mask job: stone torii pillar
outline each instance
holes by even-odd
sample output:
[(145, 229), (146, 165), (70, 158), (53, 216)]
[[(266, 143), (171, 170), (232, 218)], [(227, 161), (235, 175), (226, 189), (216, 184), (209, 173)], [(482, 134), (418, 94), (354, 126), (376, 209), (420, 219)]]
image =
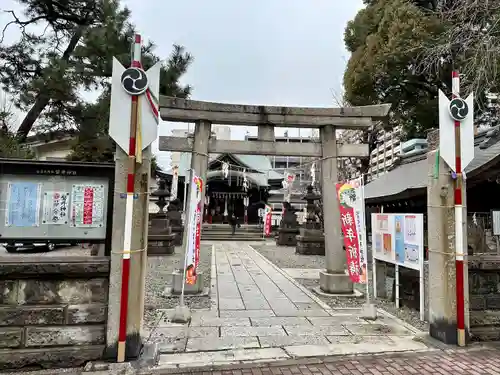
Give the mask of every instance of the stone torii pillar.
[(328, 125), (320, 128), (320, 134), (322, 150), (321, 172), (321, 176), (325, 238), (326, 270), (320, 272), (320, 288), (322, 292), (333, 294), (353, 294), (353, 284), (348, 276), (345, 272), (346, 266), (346, 257), (342, 245), (340, 222), (340, 213), (336, 193), (336, 184), (338, 180), (337, 151), (337, 147), (336, 130), (334, 126)]
[[(208, 158), (208, 147), (210, 139), (211, 127), (211, 122), (207, 121), (196, 121), (195, 126), (193, 148), (191, 162), (191, 167), (195, 172), (203, 181), (203, 188), (201, 194), (202, 197), (201, 202), (201, 212), (204, 212), (205, 197), (206, 193)], [(187, 197), (189, 197), (191, 184), (189, 182), (188, 187)]]

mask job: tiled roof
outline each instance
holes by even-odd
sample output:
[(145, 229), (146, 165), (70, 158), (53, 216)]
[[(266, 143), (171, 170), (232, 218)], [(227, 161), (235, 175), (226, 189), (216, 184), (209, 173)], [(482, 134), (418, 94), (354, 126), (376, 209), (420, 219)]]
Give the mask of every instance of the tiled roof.
[[(413, 162), (403, 164), (379, 177), (366, 185), (365, 190), (365, 199), (374, 201), (378, 198), (388, 198), (392, 196), (396, 200), (398, 195), (407, 191), (426, 188), (428, 177), (428, 165), (425, 153), (421, 158)], [(465, 169), (466, 178), (473, 177), (477, 173), (481, 167), (486, 167), (491, 163), (500, 159), (500, 142), (498, 142), (500, 135), (499, 126), (487, 132), (480, 142), (476, 142), (474, 159)]]
[[(268, 157), (260, 155), (230, 155), (240, 162), (244, 166), (248, 168), (260, 172), (258, 173), (247, 173), (248, 177), (260, 186), (266, 186), (269, 184), (269, 180), (280, 180), (284, 178), (284, 176), (273, 170), (271, 163)], [(187, 174), (191, 164), (191, 153), (181, 153), (179, 167), (179, 176), (184, 178)], [(209, 163), (222, 156), (223, 155), (217, 154), (209, 155)], [(171, 169), (165, 173), (168, 174), (172, 174)]]

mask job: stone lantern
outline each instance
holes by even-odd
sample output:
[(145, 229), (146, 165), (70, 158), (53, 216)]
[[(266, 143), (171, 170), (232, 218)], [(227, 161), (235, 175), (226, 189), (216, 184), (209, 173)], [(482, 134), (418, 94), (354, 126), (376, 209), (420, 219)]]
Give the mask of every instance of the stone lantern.
[(276, 239), (276, 244), (282, 246), (296, 246), (297, 242), (297, 238), (296, 238), (299, 233), (299, 225), (297, 221), (296, 211), (289, 202), (285, 201), (283, 204), (283, 213), (282, 218)]
[(307, 192), (302, 199), (307, 202), (306, 209), (306, 221), (300, 230), (297, 238), (296, 253), (304, 255), (325, 255), (325, 246), (323, 229), (318, 219), (318, 212), (319, 208), (315, 202), (319, 201), (321, 197), (313, 191), (313, 186), (309, 185), (307, 188)]
[(169, 204), (167, 208), (167, 217), (171, 230), (174, 235), (174, 246), (182, 246), (183, 241), (184, 227), (182, 221), (182, 206), (181, 202), (179, 198), (174, 198)]
[(167, 198), (171, 195), (167, 188), (165, 180), (161, 179), (158, 182), (158, 188), (150, 195), (157, 198), (155, 203), (159, 209), (159, 212), (150, 214), (148, 241), (148, 255), (169, 255), (175, 252), (174, 241), (175, 236), (172, 232), (167, 215), (164, 211), (164, 209), (167, 204)]

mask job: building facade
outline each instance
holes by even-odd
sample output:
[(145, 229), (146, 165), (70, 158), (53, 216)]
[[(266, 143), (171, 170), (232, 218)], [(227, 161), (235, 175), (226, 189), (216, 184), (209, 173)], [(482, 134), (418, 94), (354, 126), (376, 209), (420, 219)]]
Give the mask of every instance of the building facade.
[[(255, 155), (209, 154), (206, 184), (204, 221), (210, 223), (226, 223), (233, 213), (242, 221), (249, 224), (259, 224), (259, 209), (264, 207), (268, 201), (270, 191), (280, 187), (283, 179), (282, 175), (273, 170), (267, 156)], [(187, 192), (187, 184), (191, 162), (191, 153), (181, 153), (177, 166), (177, 198), (185, 205)], [(174, 184), (173, 171), (158, 172), (161, 178), (165, 179), (170, 185)], [(224, 166), (228, 167), (226, 172)]]
[(394, 164), (397, 160), (401, 151), (401, 127), (396, 127), (390, 131), (383, 131), (378, 137), (377, 142), (377, 146), (370, 154), (370, 164), (368, 172), (368, 180), (372, 180), (386, 173)]
[(63, 131), (59, 132), (49, 132), (28, 137), (26, 141), (26, 146), (32, 150), (37, 160), (60, 161), (65, 161), (71, 152), (71, 151), (75, 138), (74, 132), (68, 131)]
[[(286, 156), (270, 156), (269, 160), (274, 171), (283, 175), (287, 173), (291, 173), (295, 175), (295, 181), (294, 185), (299, 189), (311, 183), (310, 169), (311, 167), (312, 158), (308, 157)], [(285, 132), (285, 136), (275, 136), (275, 142), (300, 144), (305, 143), (319, 143), (319, 138), (315, 133), (307, 137), (293, 136), (289, 136)], [(258, 140), (257, 136), (246, 135), (245, 140), (254, 141)]]

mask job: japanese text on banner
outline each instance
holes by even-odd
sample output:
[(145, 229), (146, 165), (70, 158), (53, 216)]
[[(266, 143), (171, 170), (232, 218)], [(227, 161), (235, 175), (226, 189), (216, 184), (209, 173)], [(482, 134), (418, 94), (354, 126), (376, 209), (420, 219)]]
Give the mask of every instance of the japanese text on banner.
[(271, 235), (272, 223), (272, 210), (271, 206), (267, 205), (265, 206), (264, 223), (264, 235), (265, 237), (269, 237)]
[(201, 229), (201, 198), (203, 186), (203, 180), (195, 175), (191, 183), (190, 196), (190, 209), (191, 217), (188, 218), (188, 238), (186, 263), (186, 284), (196, 284), (197, 274), (196, 273), (199, 261)]
[(362, 179), (358, 179), (349, 182), (336, 184), (337, 196), (339, 204), (341, 223), (341, 227), (344, 237), (344, 245), (346, 250), (347, 268), (349, 276), (354, 283), (366, 283), (367, 277), (365, 225), (364, 203)]

